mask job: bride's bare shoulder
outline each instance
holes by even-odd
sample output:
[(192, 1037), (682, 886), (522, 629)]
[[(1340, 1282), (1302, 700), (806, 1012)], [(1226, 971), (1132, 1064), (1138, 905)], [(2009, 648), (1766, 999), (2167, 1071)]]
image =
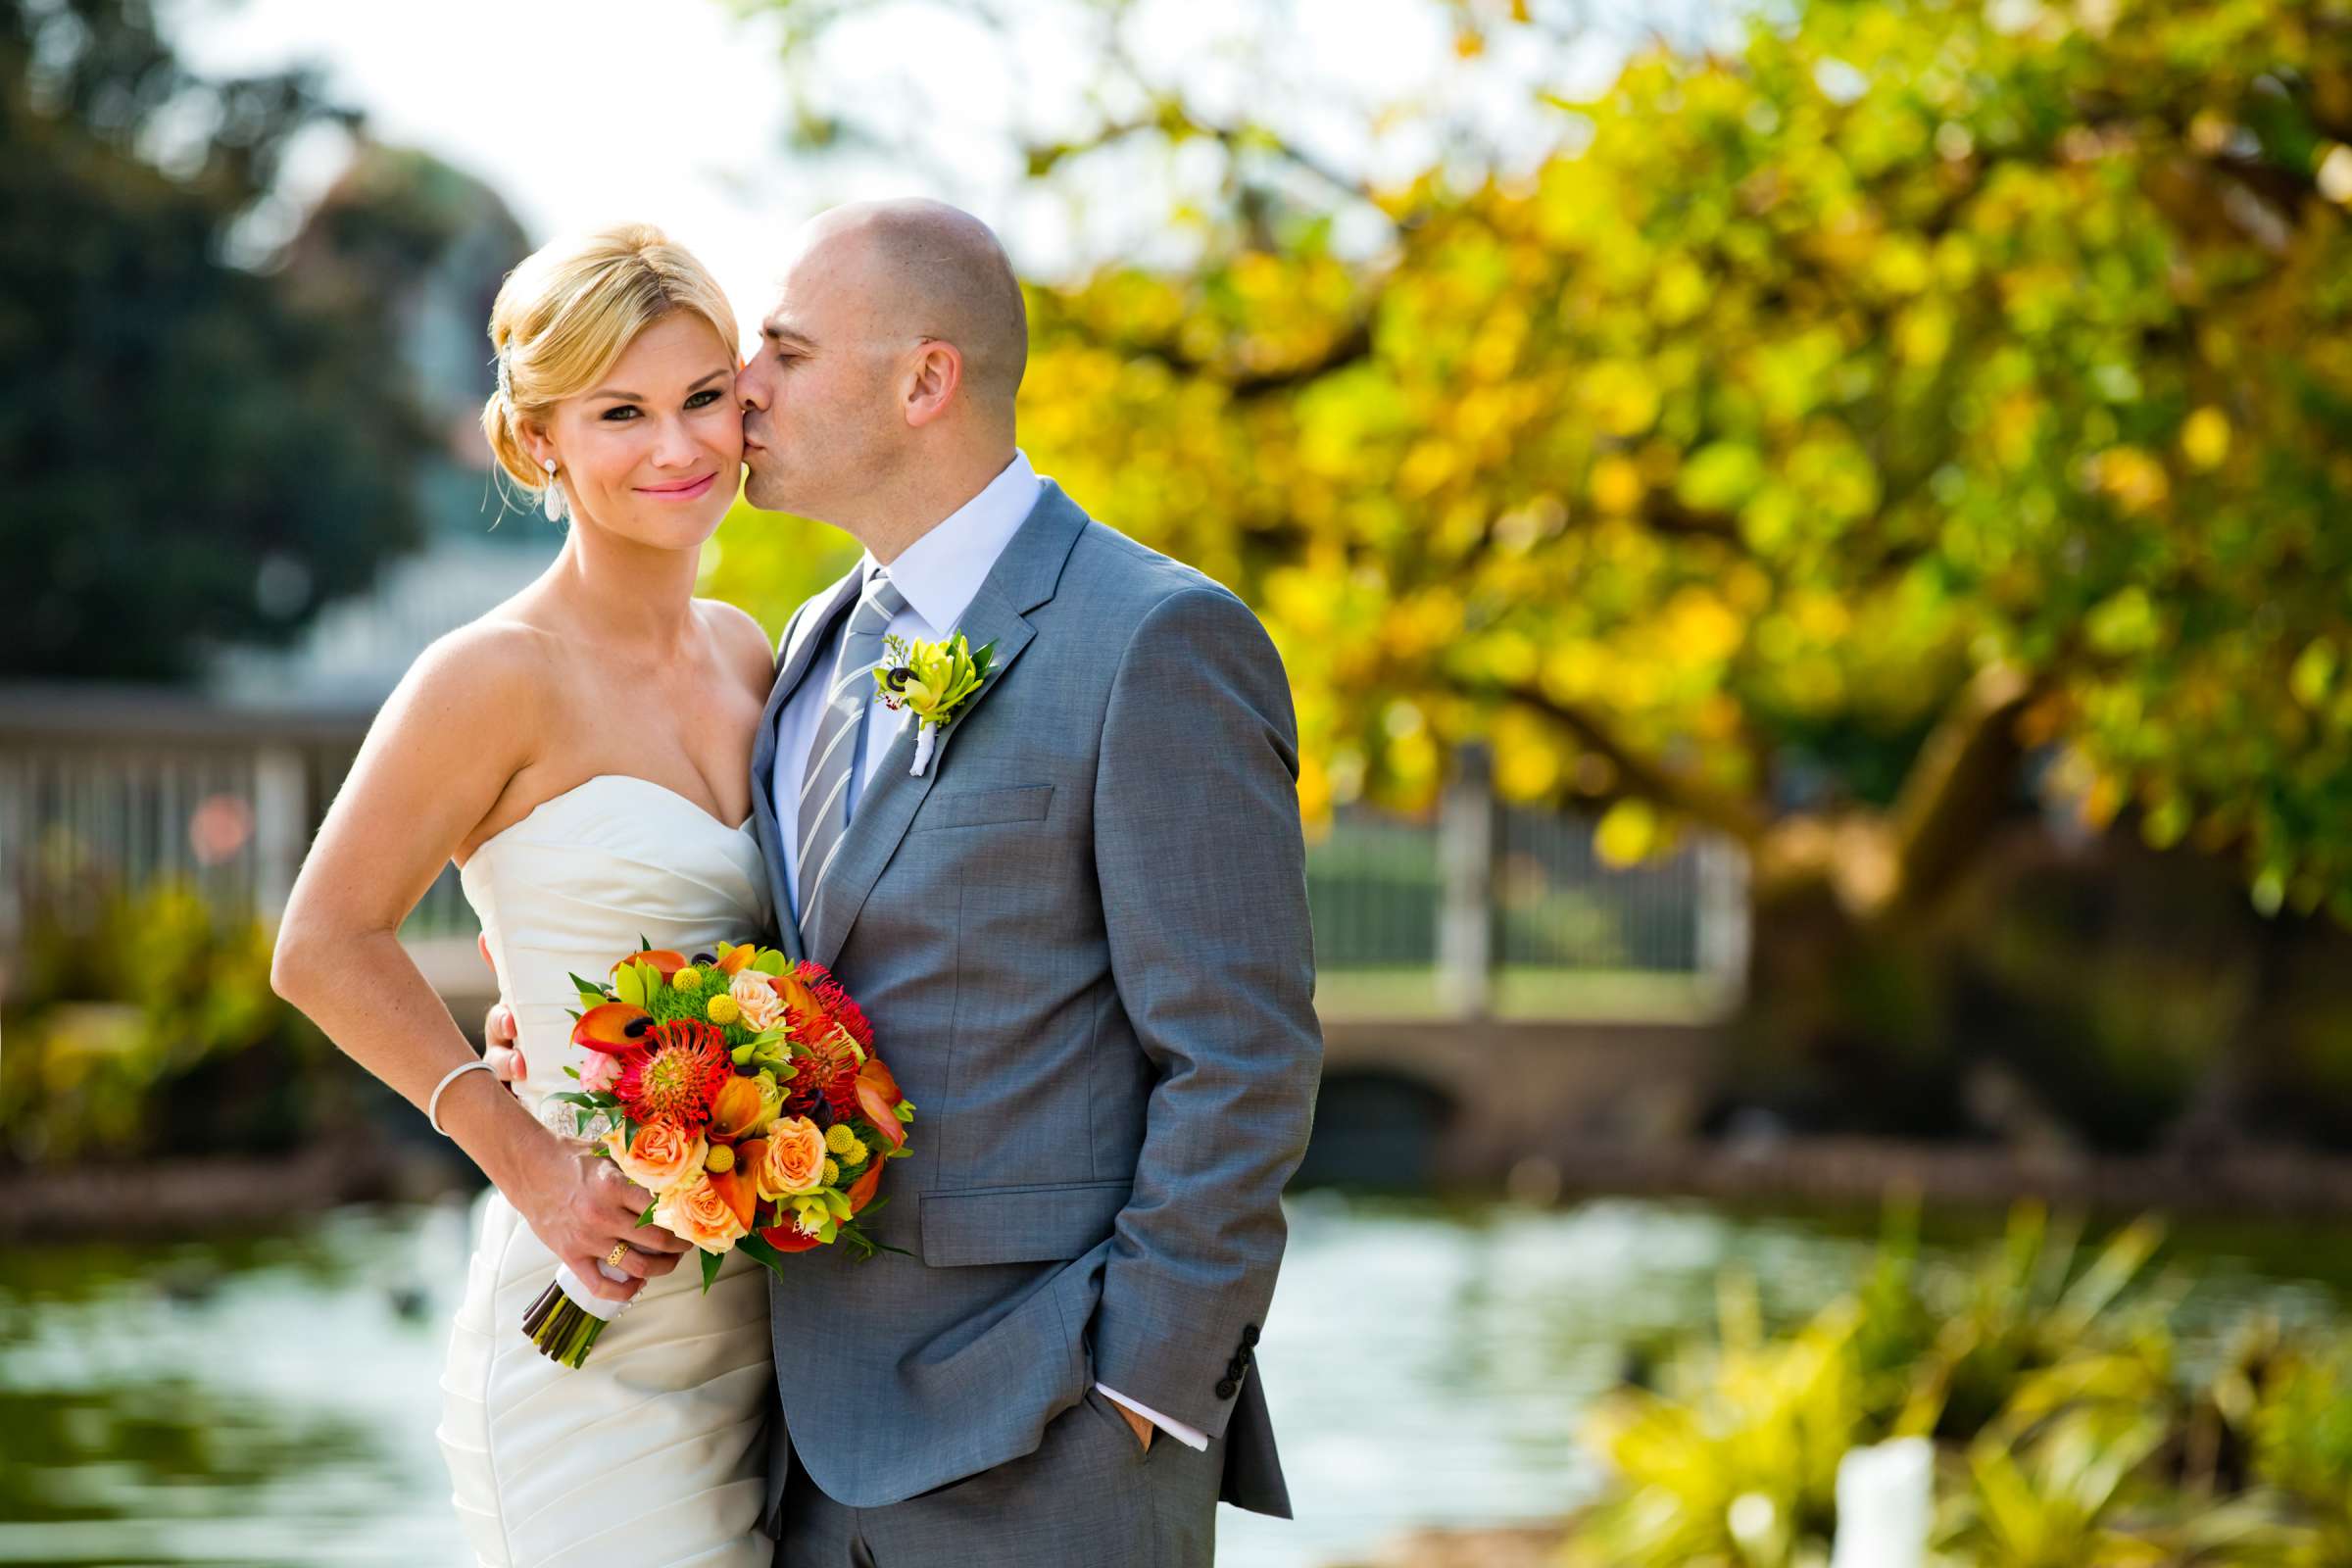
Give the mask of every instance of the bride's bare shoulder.
[(417, 657), (402, 680), (396, 700), (405, 698), (404, 707), (426, 709), (452, 718), (533, 711), (558, 693), (558, 639), (546, 629), (495, 611), (436, 637)]
[(693, 604), (729, 667), (740, 672), (747, 685), (764, 696), (772, 679), (775, 656), (773, 639), (753, 615), (729, 602), (713, 599), (696, 599)]

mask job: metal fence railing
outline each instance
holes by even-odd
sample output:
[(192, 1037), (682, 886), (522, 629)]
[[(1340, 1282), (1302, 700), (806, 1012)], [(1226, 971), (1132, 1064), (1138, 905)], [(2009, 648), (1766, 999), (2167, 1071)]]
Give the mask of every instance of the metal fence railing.
[[(1310, 837), (1306, 870), (1323, 1011), (1348, 1017), (1644, 1016), (1716, 1012), (1737, 997), (1747, 951), (1744, 863), (1735, 847), (1705, 836), (1637, 867), (1613, 867), (1596, 856), (1591, 819), (1497, 804), (1473, 755), (1435, 810), (1416, 818), (1348, 806)], [(161, 705), (65, 713), (0, 692), (0, 968), (18, 946), (28, 902), (44, 890), (138, 887), (163, 877), (188, 880), (218, 906), (273, 920), (282, 909), (301, 857), (352, 760), (364, 719), (262, 724)], [(402, 936), (464, 971), (478, 927), (454, 869), (446, 866), (403, 926)]]
[(1345, 807), (1309, 845), (1307, 866), (1321, 1007), (1335, 1014), (1587, 1016), (1710, 1013), (1737, 998), (1745, 957), (1744, 862), (1737, 848), (1712, 837), (1695, 837), (1671, 854), (1631, 867), (1612, 866), (1598, 856), (1591, 816), (1500, 806), (1474, 781), (1424, 817), (1401, 816), (1362, 807)]

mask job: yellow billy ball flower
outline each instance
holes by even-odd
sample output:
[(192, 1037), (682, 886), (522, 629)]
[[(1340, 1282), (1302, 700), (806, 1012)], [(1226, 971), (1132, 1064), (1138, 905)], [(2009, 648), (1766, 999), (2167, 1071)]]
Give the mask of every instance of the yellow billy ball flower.
[(723, 1173), (732, 1169), (735, 1163), (735, 1154), (732, 1147), (722, 1144), (710, 1144), (708, 1149), (704, 1162), (706, 1170), (715, 1173)]
[(674, 989), (684, 991), (698, 988), (702, 980), (702, 974), (689, 964), (681, 967), (672, 974), (671, 984)]
[(852, 1138), (851, 1147), (839, 1156), (845, 1167), (854, 1167), (863, 1164), (868, 1157), (870, 1151), (861, 1141)]
[(828, 1152), (835, 1155), (845, 1155), (857, 1140), (855, 1134), (845, 1124), (835, 1123), (826, 1130), (825, 1145)]
[(724, 1025), (736, 1020), (740, 1012), (739, 1004), (731, 995), (722, 992), (710, 998), (706, 1005), (706, 1013), (711, 1024)]
[(837, 1184), (840, 1179), (840, 1165), (834, 1160), (829, 1158), (825, 1161), (822, 1171), (822, 1180), (824, 1185), (831, 1186)]

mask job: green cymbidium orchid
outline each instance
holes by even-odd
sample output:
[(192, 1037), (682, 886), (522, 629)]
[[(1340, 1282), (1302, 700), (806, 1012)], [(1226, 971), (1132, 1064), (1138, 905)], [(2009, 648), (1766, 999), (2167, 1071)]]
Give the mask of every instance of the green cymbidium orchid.
[(886, 660), (872, 671), (882, 702), (893, 710), (911, 710), (917, 721), (916, 756), (911, 771), (919, 775), (927, 765), (939, 731), (949, 727), (989, 676), (993, 656), (993, 642), (973, 652), (960, 632), (941, 642), (910, 642), (894, 634), (885, 638)]

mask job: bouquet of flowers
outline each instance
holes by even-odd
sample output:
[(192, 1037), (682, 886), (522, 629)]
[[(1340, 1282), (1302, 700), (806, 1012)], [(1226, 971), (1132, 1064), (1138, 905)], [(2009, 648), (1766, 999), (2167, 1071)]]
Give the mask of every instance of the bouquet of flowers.
[[(566, 1067), (580, 1088), (553, 1097), (575, 1105), (581, 1136), (594, 1138), (625, 1175), (655, 1196), (637, 1223), (660, 1225), (697, 1250), (707, 1292), (728, 1251), (739, 1249), (773, 1270), (786, 1254), (839, 1243), (865, 1258), (880, 1249), (856, 1219), (873, 1204), (885, 1162), (905, 1155), (914, 1110), (878, 1055), (864, 1014), (824, 967), (807, 961), (793, 966), (779, 951), (719, 942), (714, 953), (695, 954), (645, 950), (616, 961), (603, 986), (571, 976), (582, 1003), (571, 1040), (592, 1054), (586, 1071)], [(547, 1356), (577, 1368), (620, 1304), (589, 1294), (566, 1265), (524, 1316), (524, 1331)]]

